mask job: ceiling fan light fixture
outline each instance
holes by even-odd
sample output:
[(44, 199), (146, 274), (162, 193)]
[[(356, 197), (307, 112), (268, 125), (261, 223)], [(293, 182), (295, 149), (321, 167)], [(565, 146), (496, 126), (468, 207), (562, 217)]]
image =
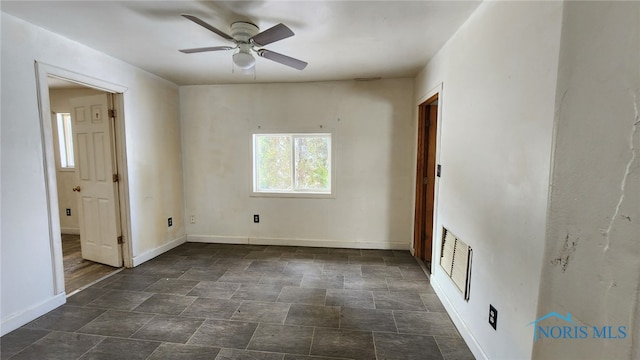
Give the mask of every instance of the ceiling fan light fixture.
[(231, 23), (231, 35), (214, 27), (197, 17), (192, 15), (184, 14), (182, 16), (201, 26), (225, 39), (234, 43), (236, 47), (226, 46), (218, 46), (184, 49), (178, 51), (187, 54), (214, 51), (238, 49), (238, 52), (232, 56), (233, 65), (245, 71), (254, 69), (255, 76), (255, 59), (251, 52), (255, 52), (261, 57), (293, 68), (299, 70), (303, 70), (308, 64), (303, 61), (262, 48), (264, 46), (284, 39), (294, 35), (293, 31), (285, 25), (281, 23), (261, 32), (255, 24), (242, 21)]
[(255, 59), (250, 53), (241, 51), (233, 55), (233, 61), (235, 65), (242, 69), (248, 69), (252, 68), (255, 64)]

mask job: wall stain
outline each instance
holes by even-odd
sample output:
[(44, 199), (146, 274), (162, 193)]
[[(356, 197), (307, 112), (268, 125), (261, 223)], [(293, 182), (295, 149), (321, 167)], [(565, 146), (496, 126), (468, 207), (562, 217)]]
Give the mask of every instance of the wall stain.
[(573, 258), (576, 251), (577, 247), (578, 238), (570, 241), (570, 236), (571, 235), (567, 234), (562, 248), (560, 252), (557, 257), (551, 260), (551, 264), (556, 266), (560, 265), (563, 273), (566, 271), (570, 262)]

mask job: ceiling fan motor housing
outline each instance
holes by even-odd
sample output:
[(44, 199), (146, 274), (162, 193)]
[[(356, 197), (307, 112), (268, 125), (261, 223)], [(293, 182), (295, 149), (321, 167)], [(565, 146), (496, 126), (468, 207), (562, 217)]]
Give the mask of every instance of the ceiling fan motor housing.
[(259, 33), (259, 28), (254, 24), (246, 22), (234, 22), (231, 26), (231, 35), (239, 44), (244, 43), (249, 43), (249, 39)]

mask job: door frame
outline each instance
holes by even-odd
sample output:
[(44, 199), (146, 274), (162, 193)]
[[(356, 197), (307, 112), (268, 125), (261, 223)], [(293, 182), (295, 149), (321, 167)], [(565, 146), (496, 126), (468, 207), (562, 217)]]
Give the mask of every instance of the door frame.
[(130, 208), (127, 166), (124, 115), (124, 94), (128, 89), (123, 86), (36, 61), (35, 66), (39, 114), (43, 149), (43, 165), (47, 206), (49, 234), (53, 273), (54, 296), (65, 292), (64, 272), (57, 186), (57, 171), (55, 159), (53, 131), (49, 94), (48, 77), (54, 77), (113, 94), (115, 111), (118, 115), (114, 135), (117, 169), (119, 177), (119, 188), (118, 195), (120, 206), (120, 219), (124, 241), (122, 248), (122, 254), (125, 267), (132, 267), (133, 263), (132, 254)]
[[(441, 83), (427, 92), (415, 102), (415, 107), (416, 111), (415, 116), (415, 130), (417, 135), (415, 139), (414, 164), (418, 165), (418, 159), (422, 156), (419, 152), (419, 136), (423, 136), (418, 134), (419, 122), (423, 120), (421, 117), (422, 111), (419, 109), (424, 106), (429, 100), (437, 97), (438, 105), (436, 120), (437, 127), (436, 132), (435, 161), (436, 167), (440, 164), (442, 120), (443, 98), (443, 83)], [(431, 274), (434, 270), (434, 264), (436, 264), (436, 259), (440, 252), (438, 248), (439, 231), (438, 230), (438, 213), (439, 185), (440, 177), (434, 177), (435, 181), (434, 187), (433, 210), (432, 244), (431, 261)], [(417, 224), (415, 215), (419, 199), (417, 198), (418, 194), (417, 189), (418, 184), (417, 173), (417, 169), (414, 178), (413, 199), (414, 211), (412, 241), (411, 251), (415, 257), (418, 253), (416, 237)]]

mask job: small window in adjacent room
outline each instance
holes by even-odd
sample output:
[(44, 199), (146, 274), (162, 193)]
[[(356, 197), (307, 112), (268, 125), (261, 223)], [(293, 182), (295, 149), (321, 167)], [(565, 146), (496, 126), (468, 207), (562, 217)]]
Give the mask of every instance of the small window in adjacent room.
[(263, 194), (307, 194), (328, 195), (332, 194), (332, 133), (279, 133), (277, 134), (253, 134), (253, 162), (254, 166), (253, 189), (254, 193)]
[(75, 168), (73, 142), (72, 137), (71, 118), (69, 113), (57, 113), (57, 124), (58, 136), (60, 159), (60, 167), (63, 169), (71, 169)]

